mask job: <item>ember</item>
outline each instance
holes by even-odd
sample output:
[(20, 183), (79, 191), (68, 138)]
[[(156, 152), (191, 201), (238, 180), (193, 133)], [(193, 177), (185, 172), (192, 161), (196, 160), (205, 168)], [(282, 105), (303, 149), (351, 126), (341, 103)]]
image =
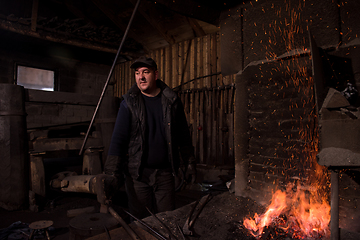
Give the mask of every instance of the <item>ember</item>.
[(277, 190), (273, 195), (271, 202), (265, 213), (261, 215), (255, 214), (254, 218), (244, 219), (244, 225), (255, 238), (267, 239), (264, 235), (272, 235), (272, 239), (277, 236), (286, 236), (295, 239), (306, 239), (310, 238), (317, 239), (329, 236), (329, 229), (328, 225), (330, 221), (330, 206), (325, 200), (319, 199), (316, 195), (317, 191), (305, 191), (299, 186), (301, 185), (288, 184), (286, 191)]

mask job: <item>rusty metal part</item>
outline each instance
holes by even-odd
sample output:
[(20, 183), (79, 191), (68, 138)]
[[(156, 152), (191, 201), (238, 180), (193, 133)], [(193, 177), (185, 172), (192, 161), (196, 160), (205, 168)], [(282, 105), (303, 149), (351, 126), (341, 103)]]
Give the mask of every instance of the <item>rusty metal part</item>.
[(129, 235), (132, 239), (137, 240), (141, 239), (136, 235), (136, 234), (130, 227), (120, 216), (113, 208), (109, 206), (108, 209), (111, 215), (119, 222)]
[(168, 239), (174, 239), (178, 240), (177, 239), (173, 234), (166, 224), (162, 221), (154, 214), (146, 207), (146, 208), (148, 211), (160, 224), (167, 232), (169, 236)]
[(76, 176), (69, 176), (64, 178), (61, 182), (61, 190), (65, 192), (74, 192), (91, 193), (96, 194), (95, 184), (96, 182), (96, 176), (94, 175), (78, 175)]
[(124, 209), (122, 210), (127, 213), (127, 214), (133, 218), (145, 227), (151, 231), (154, 235), (154, 236), (160, 240), (168, 240), (168, 238), (167, 238), (161, 234), (156, 231), (151, 227), (143, 221)]
[(138, 0), (136, 4), (130, 19), (128, 25), (126, 29), (119, 47), (116, 55), (109, 73), (105, 84), (99, 100), (92, 118), (86, 134), (81, 148), (79, 154), (80, 155), (82, 155), (83, 151), (87, 141), (91, 128), (93, 124), (98, 111), (107, 88), (109, 82), (113, 71), (115, 67), (117, 60), (128, 33), (132, 22), (138, 7), (140, 3), (140, 0)]
[[(184, 235), (194, 236), (195, 234), (194, 230), (193, 229), (193, 225), (194, 225), (196, 220), (200, 214), (202, 210), (206, 204), (210, 199), (211, 198), (211, 194), (209, 194), (205, 196), (199, 201), (196, 201), (193, 207), (190, 212), (188, 217), (184, 225), (182, 230), (183, 230)], [(195, 210), (198, 205), (199, 205), (198, 209), (194, 216), (193, 218), (192, 216)]]

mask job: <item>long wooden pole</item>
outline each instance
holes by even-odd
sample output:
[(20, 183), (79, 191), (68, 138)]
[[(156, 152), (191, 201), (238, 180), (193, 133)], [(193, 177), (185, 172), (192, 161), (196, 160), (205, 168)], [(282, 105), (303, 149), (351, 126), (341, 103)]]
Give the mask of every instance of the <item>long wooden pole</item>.
[(111, 68), (102, 92), (96, 108), (92, 118), (88, 129), (83, 142), (82, 146), (80, 150), (79, 155), (82, 155), (88, 138), (89, 133), (94, 121), (103, 98), (109, 82), (113, 71), (116, 64), (117, 59), (119, 55), (123, 45), (125, 41), (125, 39), (128, 33), (132, 22), (136, 12), (141, 0), (138, 0), (136, 4), (133, 12), (125, 32), (123, 37), (116, 55)]

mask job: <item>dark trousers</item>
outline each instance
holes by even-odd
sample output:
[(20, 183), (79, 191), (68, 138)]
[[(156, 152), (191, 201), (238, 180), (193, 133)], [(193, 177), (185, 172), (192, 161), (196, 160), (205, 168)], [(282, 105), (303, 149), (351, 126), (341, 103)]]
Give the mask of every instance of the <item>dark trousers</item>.
[(170, 211), (174, 210), (175, 206), (175, 186), (174, 177), (170, 169), (144, 169), (141, 178), (137, 180), (132, 179), (130, 176), (127, 176), (125, 185), (128, 198), (128, 206), (131, 213), (135, 216), (140, 219), (144, 218), (150, 215), (149, 211), (145, 208), (147, 208), (154, 214), (159, 212)]

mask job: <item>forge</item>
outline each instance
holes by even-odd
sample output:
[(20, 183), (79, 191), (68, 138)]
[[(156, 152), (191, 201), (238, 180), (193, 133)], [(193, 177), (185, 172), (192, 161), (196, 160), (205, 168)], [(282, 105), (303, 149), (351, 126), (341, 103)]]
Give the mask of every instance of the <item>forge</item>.
[[(248, 109), (250, 118), (249, 124), (242, 123), (239, 137), (244, 142), (246, 137), (249, 137), (249, 152), (242, 155), (244, 158), (237, 163), (237, 182), (245, 186), (236, 193), (245, 196), (250, 196), (266, 207), (265, 211), (244, 220), (244, 225), (256, 239), (340, 239), (340, 229), (360, 229), (356, 222), (359, 215), (356, 204), (351, 207), (344, 201), (357, 202), (357, 195), (343, 190), (351, 188), (356, 192), (359, 184), (356, 178), (360, 164), (359, 151), (359, 100), (357, 90), (358, 81), (355, 77), (358, 67), (352, 58), (357, 59), (356, 46), (333, 50), (318, 48), (310, 33), (310, 49), (294, 50), (274, 60), (261, 61), (248, 66), (239, 77), (239, 83), (245, 81), (241, 86), (248, 95), (249, 108), (243, 104), (243, 115)], [(249, 178), (242, 178), (244, 170), (250, 172)], [(343, 180), (352, 178), (352, 182)], [(240, 96), (238, 102), (244, 101)], [(354, 176), (348, 175), (349, 170)]]

